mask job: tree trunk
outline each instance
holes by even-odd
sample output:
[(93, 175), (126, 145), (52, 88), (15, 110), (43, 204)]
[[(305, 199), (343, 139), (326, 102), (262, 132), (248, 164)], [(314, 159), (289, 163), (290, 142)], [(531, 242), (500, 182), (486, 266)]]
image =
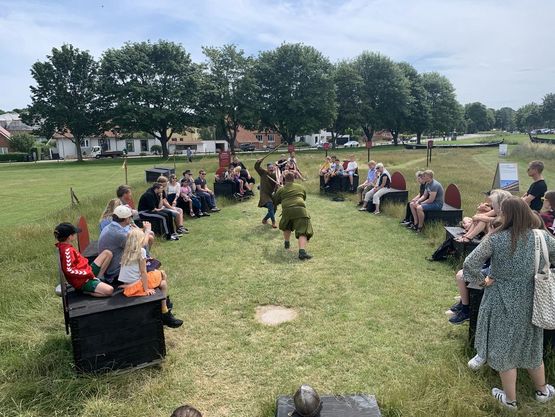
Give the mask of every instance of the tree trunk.
[(81, 146), (81, 142), (82, 138), (80, 137), (76, 137), (74, 141), (75, 147), (76, 145), (77, 160), (82, 163), (83, 159)]
[(168, 158), (169, 154), (167, 144), (168, 140), (167, 129), (161, 129), (159, 138), (158, 138), (161, 144), (163, 158)]
[(364, 132), (367, 139), (367, 141), (371, 142), (374, 133), (374, 129), (370, 127), (366, 126), (362, 126), (363, 132)]
[(398, 144), (398, 140), (399, 130), (394, 129), (390, 129), (390, 132), (392, 135), (394, 145), (397, 146)]
[(421, 139), (422, 133), (421, 131), (417, 131), (417, 144), (420, 144), (421, 143)]

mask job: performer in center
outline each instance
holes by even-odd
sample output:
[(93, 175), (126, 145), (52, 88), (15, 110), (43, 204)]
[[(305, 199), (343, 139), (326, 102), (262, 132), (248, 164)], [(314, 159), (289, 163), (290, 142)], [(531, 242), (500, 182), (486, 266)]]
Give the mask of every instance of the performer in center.
[(272, 195), (277, 187), (278, 181), (277, 173), (275, 164), (271, 163), (267, 163), (267, 169), (263, 169), (261, 165), (264, 158), (257, 160), (254, 165), (255, 169), (260, 176), (260, 188), (259, 186), (260, 195), (258, 207), (267, 208), (268, 211), (261, 224), (267, 224), (270, 219), (273, 227), (271, 228), (277, 228), (275, 217), (275, 208), (272, 199)]
[(295, 173), (287, 171), (284, 175), (284, 186), (279, 188), (274, 194), (272, 198), (275, 207), (282, 203), (282, 216), (279, 225), (279, 229), (283, 231), (285, 249), (290, 249), (290, 238), (292, 231), (295, 231), (295, 236), (298, 240), (299, 252), (298, 256), (300, 260), (307, 260), (313, 258), (306, 250), (306, 246), (308, 242), (313, 235), (313, 231), (310, 218), (305, 206), (306, 194), (305, 189), (299, 184), (295, 183)]

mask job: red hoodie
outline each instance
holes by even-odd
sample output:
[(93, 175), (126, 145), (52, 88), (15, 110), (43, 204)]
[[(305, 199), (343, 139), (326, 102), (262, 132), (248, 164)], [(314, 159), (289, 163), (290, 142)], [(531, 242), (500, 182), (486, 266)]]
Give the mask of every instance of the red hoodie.
[(76, 289), (81, 289), (84, 284), (89, 280), (95, 278), (94, 274), (91, 267), (88, 263), (88, 260), (81, 255), (71, 244), (63, 242), (55, 243), (59, 250), (61, 267), (68, 282)]

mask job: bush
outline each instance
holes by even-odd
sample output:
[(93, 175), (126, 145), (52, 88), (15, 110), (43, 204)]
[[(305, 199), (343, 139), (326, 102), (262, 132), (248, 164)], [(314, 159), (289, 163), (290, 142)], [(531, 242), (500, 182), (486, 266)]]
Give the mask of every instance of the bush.
[(15, 134), (10, 138), (10, 148), (19, 153), (30, 153), (34, 146), (37, 139), (35, 136), (25, 133), (21, 133)]
[(162, 152), (162, 147), (159, 145), (152, 145), (150, 149), (151, 152), (156, 155), (160, 155)]
[(307, 147), (311, 146), (307, 143), (303, 141), (298, 141), (300, 142), (295, 142), (294, 144), (296, 148), (299, 148)]
[(28, 156), (26, 153), (18, 152), (14, 153), (0, 154), (0, 162), (24, 162), (28, 160)]
[(511, 150), (510, 155), (514, 157), (518, 157), (523, 159), (534, 160), (555, 160), (555, 145), (550, 144), (532, 143), (524, 143), (519, 145), (515, 148)]

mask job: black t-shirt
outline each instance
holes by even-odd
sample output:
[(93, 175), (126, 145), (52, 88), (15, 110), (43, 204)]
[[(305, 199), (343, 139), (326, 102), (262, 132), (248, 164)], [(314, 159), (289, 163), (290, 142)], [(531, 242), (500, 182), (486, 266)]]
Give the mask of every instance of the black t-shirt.
[(206, 180), (199, 177), (194, 181), (195, 185), (200, 185), (200, 188), (204, 189), (206, 185)]
[(419, 193), (420, 196), (423, 196), (425, 192), (426, 184), (420, 184)]
[(391, 181), (388, 175), (384, 173), (382, 173), (379, 178), (377, 184), (379, 186), (383, 186), (383, 188), (390, 188), (390, 185)]
[(530, 208), (533, 210), (540, 211), (543, 205), (542, 199), (545, 194), (547, 190), (547, 186), (544, 179), (535, 182), (531, 184), (527, 192), (528, 195), (532, 195), (535, 197), (530, 203)]

